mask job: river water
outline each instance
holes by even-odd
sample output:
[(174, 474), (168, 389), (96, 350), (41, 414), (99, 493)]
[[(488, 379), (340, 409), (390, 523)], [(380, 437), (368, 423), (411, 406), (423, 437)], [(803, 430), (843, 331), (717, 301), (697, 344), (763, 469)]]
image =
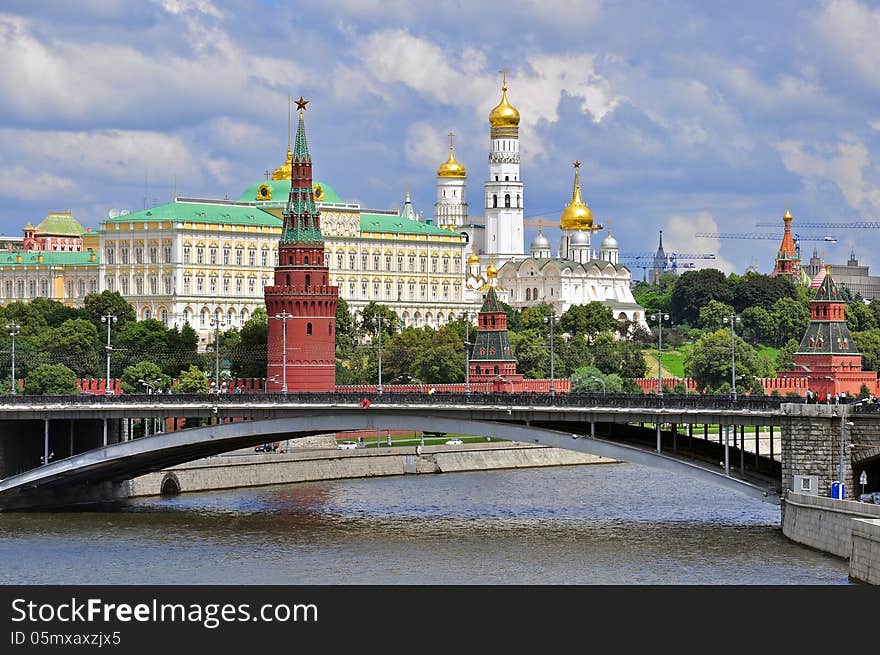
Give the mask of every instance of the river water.
[(847, 562), (788, 542), (780, 533), (778, 507), (682, 476), (629, 464), (613, 464), (330, 481), (184, 495), (173, 499), (142, 499), (82, 512), (0, 514), (0, 584), (652, 584), (848, 584)]

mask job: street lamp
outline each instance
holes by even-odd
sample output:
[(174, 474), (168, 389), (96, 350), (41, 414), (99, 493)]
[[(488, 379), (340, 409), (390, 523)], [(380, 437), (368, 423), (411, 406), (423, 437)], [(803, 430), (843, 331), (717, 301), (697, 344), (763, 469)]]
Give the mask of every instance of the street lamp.
[[(840, 405), (841, 415), (841, 419), (839, 452), (838, 467), (837, 471), (838, 493), (836, 497), (841, 500), (845, 499), (844, 476), (844, 456), (845, 432), (846, 426), (852, 426), (855, 424), (846, 420), (848, 413), (849, 405), (843, 404)], [(852, 403), (852, 407), (862, 404), (865, 399)]]
[(12, 382), (11, 395), (17, 395), (15, 368), (15, 338), (20, 332), (21, 325), (14, 323), (8, 323), (6, 326), (8, 333), (12, 340), (11, 360), (12, 374)]
[(286, 335), (287, 330), (286, 325), (288, 319), (293, 318), (293, 314), (289, 313), (285, 310), (276, 314), (271, 318), (282, 321), (282, 387), (281, 392), (286, 395), (288, 391), (286, 369), (287, 356)]
[(225, 321), (221, 319), (219, 314), (215, 314), (214, 318), (210, 321), (210, 325), (214, 328), (215, 336), (215, 393), (220, 394), (219, 369), (219, 328), (225, 325)]
[(549, 323), (550, 327), (550, 380), (549, 393), (551, 397), (555, 395), (555, 382), (554, 359), (554, 328), (556, 316), (554, 311), (548, 316), (543, 318), (543, 323)]
[(378, 340), (378, 382), (377, 393), (381, 395), (383, 393), (382, 376), (382, 317), (380, 314), (377, 318)]
[(662, 327), (663, 321), (669, 321), (669, 314), (663, 313), (653, 314), (650, 317), (651, 321), (657, 321), (658, 325), (658, 391), (658, 396), (662, 397), (663, 393), (662, 388)]
[(116, 324), (118, 320), (117, 316), (113, 315), (109, 313), (101, 316), (101, 322), (107, 324), (106, 364), (106, 372), (105, 395), (112, 395), (112, 391), (110, 387), (111, 359), (111, 353), (112, 349), (111, 344), (111, 325)]
[(465, 345), (465, 391), (466, 395), (470, 395), (471, 391), (470, 387), (469, 370), (469, 357), (470, 349), (472, 345), (469, 340), (469, 329), (472, 316), (472, 312), (464, 312), (462, 316), (465, 323), (465, 329), (466, 331), (464, 347)]
[(731, 338), (731, 360), (732, 368), (731, 372), (732, 380), (731, 398), (735, 403), (737, 399), (735, 365), (735, 325), (739, 324), (741, 321), (740, 317), (732, 313), (730, 315), (723, 318), (723, 323), (726, 325), (730, 324)]

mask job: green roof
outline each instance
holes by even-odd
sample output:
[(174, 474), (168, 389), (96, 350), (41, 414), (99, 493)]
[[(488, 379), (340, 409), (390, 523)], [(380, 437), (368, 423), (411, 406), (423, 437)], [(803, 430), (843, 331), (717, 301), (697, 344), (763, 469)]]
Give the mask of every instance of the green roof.
[(86, 232), (82, 225), (74, 218), (70, 212), (51, 212), (47, 216), (36, 228), (37, 232), (42, 234), (74, 236), (78, 237)]
[[(32, 251), (17, 251), (7, 252), (0, 252), (0, 266), (40, 266), (45, 265), (68, 266), (79, 266), (83, 265), (96, 266), (100, 265), (99, 254), (95, 252), (95, 261), (90, 261), (90, 257), (93, 253), (88, 251), (78, 252)], [(19, 263), (16, 258), (20, 255), (23, 260)], [(42, 262), (38, 262), (38, 257), (42, 255)]]
[(281, 227), (282, 221), (277, 217), (256, 207), (239, 205), (185, 202), (173, 202), (109, 219), (104, 223), (123, 223), (153, 221), (192, 222), (200, 222), (216, 224), (269, 226), (270, 227)]
[[(254, 202), (259, 200), (258, 195), (259, 189), (264, 185), (268, 186), (271, 190), (271, 200), (267, 201), (276, 204), (285, 204), (289, 196), (291, 186), (291, 182), (288, 178), (283, 180), (265, 180), (253, 183), (245, 189), (238, 199), (239, 202)], [(313, 182), (313, 188), (316, 192), (319, 186), (322, 192), (321, 199), (316, 198), (316, 202), (325, 203), (344, 204), (344, 202), (334, 190), (327, 184), (321, 181)]]
[(362, 232), (396, 233), (409, 234), (442, 235), (454, 237), (461, 236), (457, 233), (442, 229), (436, 226), (409, 219), (393, 214), (376, 214), (361, 212), (360, 217), (360, 227)]

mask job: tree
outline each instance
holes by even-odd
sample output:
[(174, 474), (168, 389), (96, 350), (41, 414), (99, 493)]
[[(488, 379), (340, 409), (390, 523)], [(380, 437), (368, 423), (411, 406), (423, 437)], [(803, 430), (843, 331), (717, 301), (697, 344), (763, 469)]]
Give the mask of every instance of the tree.
[(858, 332), (870, 330), (877, 328), (878, 324), (872, 311), (861, 300), (845, 305), (846, 322), (851, 332)]
[(862, 364), (863, 370), (877, 371), (880, 366), (880, 329), (874, 329), (863, 332), (857, 332), (852, 334), (853, 338), (858, 349), (862, 356)]
[(738, 331), (745, 340), (751, 343), (771, 343), (775, 341), (776, 334), (776, 326), (771, 311), (762, 307), (747, 307), (740, 313), (741, 321)]
[(542, 302), (529, 307), (525, 308), (522, 313), (521, 329), (517, 331), (533, 330), (542, 331), (548, 328), (544, 325), (544, 318), (548, 317), (556, 311), (551, 304)]
[[(572, 372), (570, 378), (571, 392), (576, 393), (593, 393), (605, 391), (612, 391), (607, 388), (606, 376), (597, 368), (593, 366), (587, 366), (579, 368)], [(619, 376), (615, 376), (620, 380)], [(622, 387), (622, 381), (620, 386)]]
[(83, 306), (88, 319), (92, 321), (96, 327), (106, 329), (106, 323), (102, 324), (101, 317), (110, 314), (117, 317), (117, 322), (111, 326), (111, 331), (121, 329), (129, 322), (136, 321), (136, 315), (134, 309), (119, 292), (105, 291), (98, 293), (87, 294), (84, 299)]
[[(114, 352), (113, 360), (115, 370), (120, 371), (127, 366), (143, 361), (151, 361), (160, 366), (164, 366), (169, 358), (174, 359), (174, 355), (169, 352), (167, 329), (163, 323), (154, 319), (128, 322), (118, 330), (112, 344)], [(180, 370), (180, 364), (175, 361), (176, 370)]]
[(62, 363), (75, 372), (76, 377), (91, 377), (97, 374), (99, 367), (97, 344), (98, 338), (98, 332), (94, 325), (89, 321), (81, 319), (66, 320), (60, 327), (45, 329), (38, 338), (39, 360), (48, 363)]
[(226, 352), (230, 363), (230, 371), (232, 376), (238, 378), (261, 378), (267, 375), (268, 316), (264, 309), (258, 308), (244, 324), (238, 334), (238, 339), (229, 342)]
[(775, 302), (784, 297), (794, 299), (798, 296), (794, 285), (789, 278), (781, 276), (772, 278), (768, 275), (754, 272), (749, 272), (742, 276), (730, 276), (729, 281), (732, 288), (732, 296), (731, 303), (737, 312), (741, 312), (750, 307), (759, 307), (769, 310)]
[(698, 325), (702, 328), (707, 330), (714, 331), (721, 329), (724, 324), (724, 318), (731, 316), (734, 312), (733, 307), (725, 303), (720, 302), (716, 300), (711, 300), (708, 304), (699, 310), (699, 314)]
[(511, 346), (518, 361), (517, 370), (527, 378), (534, 379), (544, 379), (549, 377), (550, 365), (550, 352), (542, 334), (535, 330), (524, 330), (518, 333), (510, 333)]
[(171, 376), (176, 375), (190, 366), (199, 366), (201, 362), (201, 357), (198, 353), (199, 338), (197, 332), (186, 322), (178, 331), (177, 327), (169, 329), (166, 333), (166, 340), (168, 355), (167, 359), (160, 364), (165, 374)]
[(358, 333), (354, 319), (352, 315), (348, 304), (345, 299), (340, 297), (338, 301), (336, 313), (336, 357), (342, 359), (350, 357), (357, 342), (358, 338)]
[(794, 339), (790, 339), (783, 347), (779, 349), (776, 362), (776, 371), (790, 371), (794, 370), (794, 355), (797, 351), (799, 347), (799, 342)]
[(810, 313), (809, 306), (802, 301), (794, 300), (790, 298), (781, 298), (774, 303), (771, 312), (773, 322), (776, 326), (776, 331), (773, 341), (773, 345), (778, 346), (792, 339), (801, 340), (810, 322)]
[(145, 393), (145, 387), (141, 380), (145, 382), (155, 391), (163, 391), (167, 390), (170, 384), (170, 377), (164, 374), (161, 368), (151, 361), (140, 361), (142, 362), (126, 367), (121, 376), (121, 384), (122, 388), (125, 393)]
[(207, 393), (209, 389), (209, 381), (206, 373), (194, 366), (190, 366), (187, 370), (181, 372), (177, 384), (173, 386), (173, 391), (177, 393)]
[[(671, 301), (672, 291), (674, 284), (670, 285), (667, 290), (662, 291), (656, 286), (641, 282), (635, 285), (632, 290), (635, 301), (644, 308), (646, 314), (659, 313), (659, 312), (668, 313)], [(673, 278), (678, 277), (673, 275)]]
[[(684, 366), (686, 374), (694, 380), (701, 391), (710, 388), (719, 388), (731, 379), (731, 334), (729, 330), (723, 329), (703, 335), (694, 345), (690, 353), (685, 357)], [(753, 378), (764, 377), (769, 374), (771, 367), (768, 358), (737, 336), (735, 340), (737, 387), (750, 385)]]
[(415, 364), (418, 373), (417, 377), (426, 383), (435, 383), (433, 384), (459, 382), (464, 379), (464, 360), (462, 352), (455, 348), (454, 344), (448, 342), (439, 344), (421, 353)]
[(507, 321), (508, 331), (517, 332), (523, 329), (522, 314), (520, 311), (505, 303), (501, 302), (499, 303), (507, 316)]
[(382, 330), (385, 335), (392, 335), (398, 331), (400, 320), (396, 312), (385, 305), (372, 301), (364, 307), (361, 313), (361, 317), (359, 329), (364, 335), (373, 335), (377, 333), (380, 318), (381, 318)]
[(594, 301), (583, 305), (572, 305), (559, 319), (559, 326), (562, 331), (572, 335), (581, 334), (586, 335), (589, 340), (603, 332), (612, 332), (617, 329), (618, 325), (612, 311), (600, 302)]
[(73, 370), (62, 364), (41, 364), (29, 373), (25, 382), (24, 393), (30, 395), (78, 394), (77, 377)]
[(716, 269), (702, 269), (693, 271), (687, 271), (680, 276), (672, 292), (669, 312), (673, 323), (696, 325), (699, 319), (699, 310), (713, 300), (728, 304), (732, 301), (732, 291), (723, 272)]

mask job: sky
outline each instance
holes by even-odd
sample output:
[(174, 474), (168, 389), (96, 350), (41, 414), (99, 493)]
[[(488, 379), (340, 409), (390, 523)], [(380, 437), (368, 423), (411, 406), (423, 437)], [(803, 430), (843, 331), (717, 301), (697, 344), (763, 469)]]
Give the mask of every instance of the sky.
[[(574, 159), (580, 161), (582, 192), (598, 224), (611, 225), (624, 255), (654, 251), (662, 228), (666, 252), (716, 255), (693, 263), (742, 274), (750, 265), (768, 274), (781, 238), (783, 212), (791, 210), (805, 261), (816, 247), (828, 263), (844, 263), (852, 250), (880, 276), (880, 229), (798, 229), (798, 221), (880, 220), (880, 63), (880, 3), (855, 0), (700, 1), (520, 0), (473, 2), (462, 0), (289, 0), (285, 1), (157, 0), (135, 3), (119, 0), (1, 0), (0, 9), (0, 233), (20, 235), (26, 221), (37, 223), (50, 211), (70, 209), (83, 225), (96, 228), (112, 209), (135, 211), (169, 201), (175, 191), (185, 197), (232, 198), (283, 162), (287, 143), (287, 97), (309, 99), (306, 122), (316, 178), (332, 186), (343, 199), (371, 208), (396, 208), (409, 187), (416, 209), (433, 216), (437, 166), (447, 158), (447, 132), (455, 131), (456, 158), (467, 167), (471, 217), (482, 217), (482, 186), (488, 176), (489, 112), (500, 100), (501, 68), (508, 68), (508, 99), (520, 110), (521, 175), (526, 219), (545, 222), (544, 233), (557, 245), (559, 214), (571, 197)], [(780, 240), (696, 238), (699, 232), (777, 232)], [(528, 226), (527, 243), (538, 229)]]

